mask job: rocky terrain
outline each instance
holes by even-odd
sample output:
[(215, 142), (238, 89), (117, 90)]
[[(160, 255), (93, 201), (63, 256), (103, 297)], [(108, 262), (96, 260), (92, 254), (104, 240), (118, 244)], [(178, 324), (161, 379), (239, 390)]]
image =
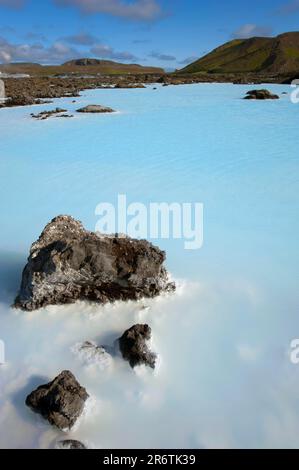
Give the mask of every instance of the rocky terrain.
[(212, 83), (216, 82), (223, 83), (248, 84), (275, 83), (290, 83), (297, 75), (281, 74), (229, 73), (225, 74), (212, 74), (208, 73), (198, 74), (186, 74), (176, 73), (174, 74), (153, 75), (122, 77), (78, 77), (52, 78), (48, 77), (8, 78), (4, 79), (7, 99), (0, 107), (26, 106), (36, 104), (42, 104), (52, 99), (66, 97), (78, 97), (81, 91), (89, 89), (112, 88), (119, 89), (144, 88), (144, 85), (156, 83), (160, 83), (164, 86), (203, 83)]
[(135, 240), (128, 237), (104, 236), (85, 230), (81, 223), (69, 216), (58, 216), (47, 225), (38, 240), (32, 245), (27, 264), (23, 272), (20, 291), (15, 301), (15, 307), (31, 311), (49, 305), (72, 303), (78, 300), (90, 300), (100, 303), (113, 302), (117, 300), (133, 300), (154, 297), (165, 291), (174, 290), (174, 284), (169, 282), (167, 271), (163, 265), (166, 257), (165, 253), (145, 240)]
[(251, 72), (237, 73), (207, 73), (209, 72), (195, 73), (178, 72), (171, 74), (142, 74), (126, 76), (82, 76), (48, 77), (4, 78), (7, 99), (0, 107), (27, 106), (25, 105), (41, 104), (48, 100), (65, 97), (78, 97), (83, 90), (112, 88), (119, 89), (143, 88), (147, 85), (155, 83), (159, 83), (164, 86), (203, 83), (212, 83), (216, 82), (223, 83), (248, 84), (275, 83), (282, 83), (287, 84), (299, 76), (295, 74), (281, 73), (255, 73)]
[(47, 384), (39, 386), (37, 389), (30, 393), (26, 399), (26, 405), (36, 412), (40, 414), (52, 424), (62, 430), (71, 429), (74, 425), (82, 413), (86, 402), (89, 396), (85, 389), (77, 381), (73, 374), (69, 371), (63, 371), (51, 382)]

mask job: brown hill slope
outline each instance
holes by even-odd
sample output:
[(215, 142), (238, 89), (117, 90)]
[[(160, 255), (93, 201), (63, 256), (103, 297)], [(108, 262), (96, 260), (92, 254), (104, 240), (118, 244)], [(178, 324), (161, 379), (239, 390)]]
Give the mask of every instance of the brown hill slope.
[(43, 65), (31, 63), (26, 63), (0, 64), (0, 72), (7, 73), (14, 73), (27, 74), (37, 76), (45, 76), (61, 74), (69, 74), (88, 75), (105, 74), (109, 75), (118, 74), (163, 74), (164, 70), (157, 67), (143, 66), (136, 64), (125, 64), (111, 61), (92, 59), (77, 59), (61, 65)]

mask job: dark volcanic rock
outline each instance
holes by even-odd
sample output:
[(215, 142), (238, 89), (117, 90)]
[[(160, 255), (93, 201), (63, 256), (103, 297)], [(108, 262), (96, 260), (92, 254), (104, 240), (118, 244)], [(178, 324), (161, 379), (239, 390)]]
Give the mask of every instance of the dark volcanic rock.
[(118, 83), (113, 87), (116, 89), (129, 89), (146, 88), (144, 84), (140, 83), (128, 83), (124, 82), (122, 83)]
[(27, 94), (23, 94), (17, 93), (12, 97), (11, 97), (6, 101), (5, 106), (9, 107), (20, 106), (25, 106), (35, 104), (35, 101), (33, 97)]
[(88, 105), (88, 106), (78, 109), (77, 112), (82, 113), (110, 113), (115, 111), (113, 109), (109, 107), (105, 107), (100, 105)]
[(260, 89), (262, 90), (254, 90), (248, 91), (244, 99), (251, 100), (258, 100), (275, 99), (279, 99), (279, 96), (271, 93), (271, 92), (265, 89)]
[(56, 449), (71, 449), (69, 450), (78, 449), (87, 449), (87, 447), (81, 442), (77, 440), (62, 440), (64, 441), (60, 441), (55, 445)]
[(119, 340), (119, 344), (120, 350), (125, 360), (129, 361), (132, 368), (138, 365), (144, 364), (150, 366), (151, 368), (155, 368), (156, 354), (152, 353), (149, 349), (147, 345), (147, 341), (151, 339), (151, 328), (147, 325), (137, 324), (126, 331)]
[(39, 387), (26, 398), (26, 405), (36, 412), (41, 414), (51, 424), (56, 426), (60, 429), (70, 429), (75, 423), (83, 411), (86, 400), (89, 396), (85, 389), (79, 384), (73, 374), (69, 371), (64, 371), (51, 382)]
[(60, 108), (56, 107), (58, 108), (56, 108), (52, 110), (46, 110), (41, 112), (37, 114), (31, 113), (31, 117), (40, 120), (45, 120), (53, 116), (58, 117), (71, 117), (71, 116), (64, 113), (67, 113), (67, 110)]
[(49, 223), (45, 228), (37, 242), (33, 243), (28, 260), (23, 272), (20, 291), (14, 306), (26, 310), (33, 310), (48, 305), (72, 303), (78, 299), (86, 299), (102, 303), (120, 300), (135, 300), (145, 297), (150, 298), (158, 295), (163, 291), (174, 290), (175, 286), (168, 281), (168, 276), (163, 264), (165, 260), (165, 253), (145, 240), (135, 240), (128, 237), (106, 236), (84, 230), (81, 223), (69, 216), (58, 216)]

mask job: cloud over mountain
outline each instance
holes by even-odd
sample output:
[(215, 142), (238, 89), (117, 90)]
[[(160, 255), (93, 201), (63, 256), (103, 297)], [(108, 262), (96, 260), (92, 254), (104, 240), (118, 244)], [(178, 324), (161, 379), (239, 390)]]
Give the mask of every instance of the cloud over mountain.
[(90, 50), (93, 55), (99, 58), (118, 60), (129, 61), (137, 60), (137, 57), (131, 53), (127, 51), (116, 51), (111, 47), (107, 45), (103, 44), (97, 44), (90, 49)]
[(273, 31), (271, 27), (267, 26), (259, 26), (255, 24), (244, 24), (232, 34), (233, 39), (234, 38), (243, 39), (247, 39), (254, 36), (261, 36), (266, 37), (271, 35)]
[(49, 48), (40, 43), (30, 44), (24, 43), (16, 44), (9, 42), (0, 36), (0, 62), (8, 63), (16, 61), (28, 62), (53, 63), (58, 63), (75, 57), (79, 57), (79, 52), (74, 48), (60, 42), (53, 43)]
[(159, 59), (157, 60), (166, 61), (175, 61), (176, 59), (176, 57), (172, 55), (160, 53), (156, 51), (152, 51), (149, 55), (149, 57)]

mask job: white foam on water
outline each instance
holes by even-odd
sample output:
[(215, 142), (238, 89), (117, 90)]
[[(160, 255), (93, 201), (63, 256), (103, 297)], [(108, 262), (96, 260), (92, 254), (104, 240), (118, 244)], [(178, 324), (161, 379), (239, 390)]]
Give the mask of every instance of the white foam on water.
[[(1, 333), (6, 339), (7, 365), (1, 368), (0, 447), (51, 448), (58, 439), (78, 439), (95, 448), (159, 447), (224, 447), (298, 445), (298, 412), (297, 389), (299, 380), (293, 373), (287, 357), (279, 354), (279, 340), (273, 342), (265, 334), (268, 324), (259, 312), (253, 312), (254, 308), (262, 309), (261, 296), (256, 286), (238, 285), (231, 287), (188, 282), (175, 294), (141, 302), (132, 302), (101, 306), (92, 303), (82, 302), (66, 306), (50, 307), (31, 313), (15, 312), (2, 302), (0, 309)], [(51, 380), (64, 369), (70, 369), (91, 397), (85, 411), (72, 430), (64, 433), (52, 427), (43, 419), (25, 406), (25, 396), (39, 385)], [(160, 355), (156, 370), (143, 366), (133, 369), (118, 355), (113, 356), (113, 367), (86, 366), (72, 351), (73, 346), (88, 339), (99, 345), (111, 345), (124, 331), (136, 323), (149, 323), (153, 332), (152, 349)], [(276, 331), (278, 318), (273, 310), (272, 326)], [(238, 313), (232, 307), (237, 300), (240, 307)], [(258, 323), (259, 332), (253, 330)], [(150, 309), (143, 309), (145, 303)]]

